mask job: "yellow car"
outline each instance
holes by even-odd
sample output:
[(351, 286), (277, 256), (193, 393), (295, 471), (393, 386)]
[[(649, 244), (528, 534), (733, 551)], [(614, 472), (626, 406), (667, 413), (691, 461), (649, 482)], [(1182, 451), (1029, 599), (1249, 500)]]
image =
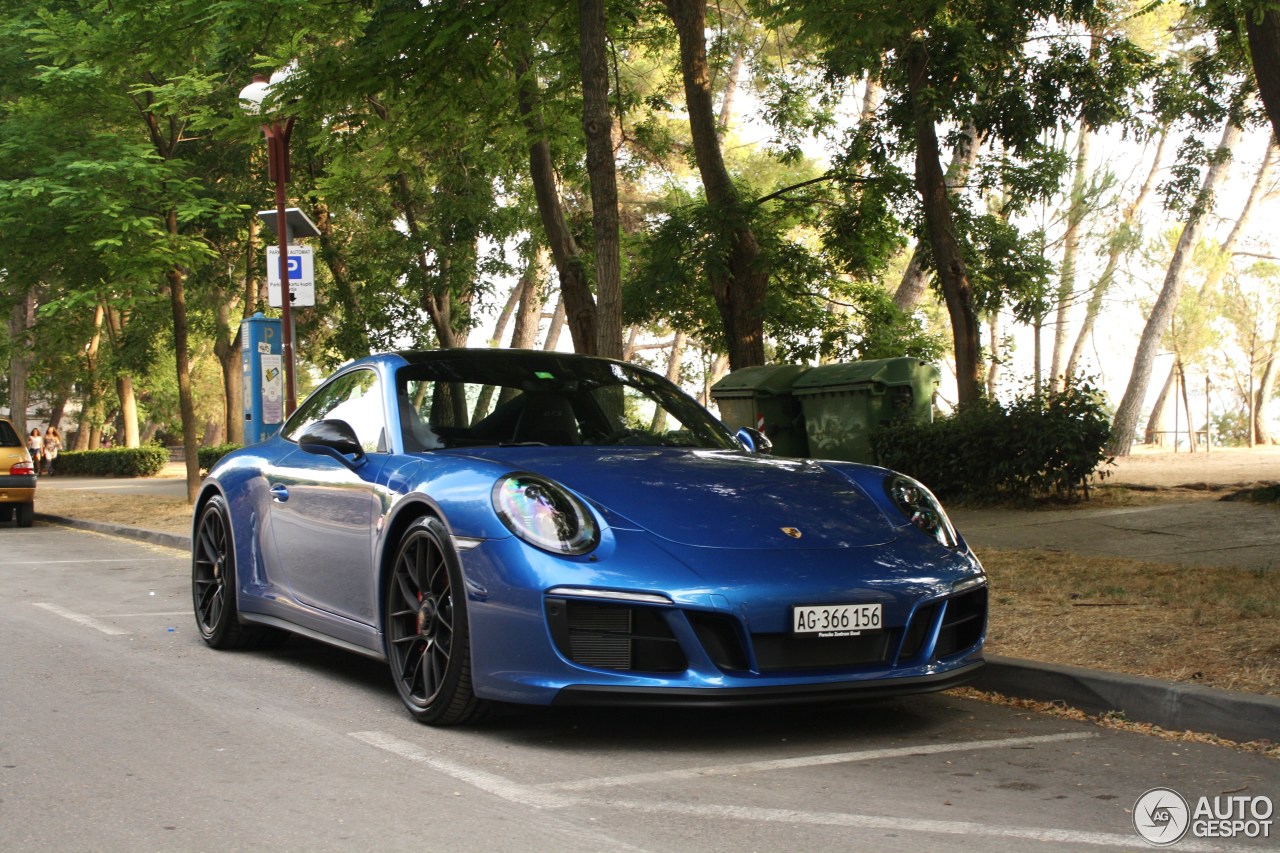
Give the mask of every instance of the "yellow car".
[(21, 437), (8, 418), (0, 416), (0, 521), (8, 521), (14, 518), (15, 510), (18, 527), (29, 527), (33, 524), (36, 472), (32, 460)]

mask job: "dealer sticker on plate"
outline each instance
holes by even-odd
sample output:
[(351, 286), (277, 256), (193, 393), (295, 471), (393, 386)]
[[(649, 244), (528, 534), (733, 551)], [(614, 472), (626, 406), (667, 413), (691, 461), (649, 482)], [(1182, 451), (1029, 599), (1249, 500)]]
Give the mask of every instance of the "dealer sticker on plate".
[(792, 620), (792, 631), (794, 635), (822, 638), (852, 637), (867, 632), (879, 631), (882, 626), (881, 604), (859, 604), (800, 606), (793, 607)]

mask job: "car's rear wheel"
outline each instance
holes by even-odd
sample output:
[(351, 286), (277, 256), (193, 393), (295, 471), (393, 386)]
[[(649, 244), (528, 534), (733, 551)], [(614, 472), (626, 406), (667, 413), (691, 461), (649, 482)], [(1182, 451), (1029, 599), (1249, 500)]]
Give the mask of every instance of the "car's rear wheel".
[(267, 627), (240, 624), (236, 600), (236, 570), (229, 518), (223, 497), (215, 496), (209, 500), (200, 514), (192, 547), (192, 586), (195, 617), (202, 637), (207, 644), (216, 649), (250, 648), (276, 644), (287, 636), (281, 632)]
[(429, 517), (413, 521), (400, 540), (386, 590), (386, 632), (387, 654), (396, 688), (408, 711), (419, 721), (432, 725), (448, 725), (475, 721), (487, 706), (474, 695), (471, 679), (468, 612), (460, 564), (442, 522)]
[(34, 514), (34, 502), (28, 502), (16, 505), (16, 518), (18, 527), (27, 528), (33, 526)]
[(0, 522), (10, 522), (13, 518), (13, 505), (0, 505)]

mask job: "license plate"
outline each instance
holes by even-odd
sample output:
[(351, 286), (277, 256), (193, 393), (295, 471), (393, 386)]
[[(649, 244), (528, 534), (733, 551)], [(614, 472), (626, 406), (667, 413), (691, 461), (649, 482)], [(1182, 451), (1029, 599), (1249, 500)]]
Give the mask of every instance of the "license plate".
[(848, 637), (881, 630), (882, 624), (881, 604), (845, 604), (841, 605), (793, 606), (791, 626), (793, 635), (826, 638)]

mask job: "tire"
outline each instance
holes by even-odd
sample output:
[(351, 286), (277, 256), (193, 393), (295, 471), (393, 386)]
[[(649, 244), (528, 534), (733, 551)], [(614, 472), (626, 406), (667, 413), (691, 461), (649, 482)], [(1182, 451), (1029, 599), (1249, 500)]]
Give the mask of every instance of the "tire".
[(194, 615), (203, 640), (211, 647), (217, 649), (257, 648), (277, 644), (287, 636), (272, 628), (242, 624), (239, 619), (236, 598), (235, 558), (230, 524), (225, 501), (221, 496), (212, 497), (201, 512), (192, 546), (192, 584)]
[(14, 511), (13, 505), (9, 505), (0, 505), (0, 522), (8, 522), (13, 519)]
[(33, 525), (34, 515), (34, 502), (29, 502), (16, 505), (16, 514), (17, 526), (23, 528), (28, 528)]
[(441, 521), (431, 517), (415, 520), (400, 539), (386, 588), (385, 625), (387, 655), (396, 689), (409, 713), (419, 721), (436, 727), (478, 721), (488, 704), (476, 698), (472, 689), (467, 604), (459, 560)]

